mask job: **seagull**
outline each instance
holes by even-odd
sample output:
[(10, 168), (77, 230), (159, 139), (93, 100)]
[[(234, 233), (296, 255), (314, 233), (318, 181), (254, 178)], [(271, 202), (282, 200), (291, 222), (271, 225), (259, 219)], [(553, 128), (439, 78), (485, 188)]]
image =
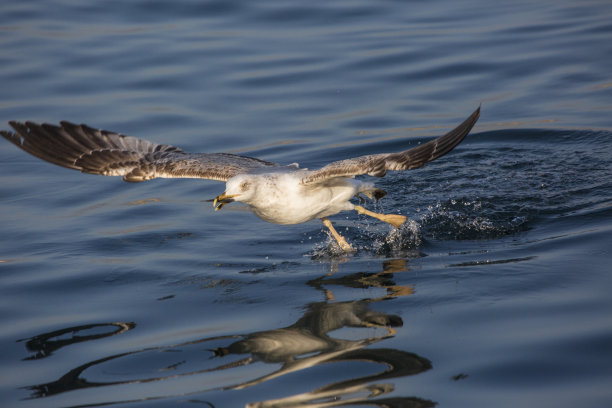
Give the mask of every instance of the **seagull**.
[(138, 182), (159, 178), (195, 178), (221, 181), (226, 183), (225, 191), (212, 200), (215, 211), (234, 201), (245, 203), (253, 213), (265, 221), (282, 225), (299, 224), (316, 218), (322, 221), (342, 250), (349, 252), (354, 249), (335, 229), (328, 217), (343, 211), (354, 210), (399, 228), (408, 218), (399, 214), (382, 214), (373, 212), (349, 201), (356, 197), (363, 203), (362, 195), (378, 201), (387, 193), (370, 182), (354, 178), (360, 175), (382, 177), (389, 171), (416, 169), (448, 153), (464, 140), (478, 119), (481, 111), (479, 106), (464, 122), (444, 135), (430, 141), (400, 152), (371, 154), (332, 162), (316, 170), (301, 168), (295, 163), (286, 166), (252, 157), (227, 153), (190, 153), (171, 145), (159, 144), (146, 140), (63, 121), (59, 126), (43, 123), (9, 121), (14, 131), (0, 131), (2, 136), (21, 149), (47, 162), (86, 173), (110, 176), (120, 176), (127, 182)]

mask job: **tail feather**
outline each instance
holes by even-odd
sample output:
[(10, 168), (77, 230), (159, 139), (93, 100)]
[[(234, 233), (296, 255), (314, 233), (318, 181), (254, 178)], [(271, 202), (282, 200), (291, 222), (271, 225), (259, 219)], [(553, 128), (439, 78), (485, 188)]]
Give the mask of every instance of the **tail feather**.
[(379, 200), (386, 196), (387, 192), (383, 189), (374, 187), (371, 187), (360, 191), (360, 193), (362, 193), (367, 196), (370, 200)]

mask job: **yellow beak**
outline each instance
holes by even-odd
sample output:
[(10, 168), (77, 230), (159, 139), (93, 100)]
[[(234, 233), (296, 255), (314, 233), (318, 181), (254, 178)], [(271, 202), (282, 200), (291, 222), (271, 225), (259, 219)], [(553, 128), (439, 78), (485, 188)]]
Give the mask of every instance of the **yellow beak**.
[(219, 210), (226, 204), (233, 202), (235, 197), (240, 196), (240, 194), (235, 194), (229, 195), (225, 193), (223, 193), (213, 199), (213, 206), (215, 207), (215, 211)]

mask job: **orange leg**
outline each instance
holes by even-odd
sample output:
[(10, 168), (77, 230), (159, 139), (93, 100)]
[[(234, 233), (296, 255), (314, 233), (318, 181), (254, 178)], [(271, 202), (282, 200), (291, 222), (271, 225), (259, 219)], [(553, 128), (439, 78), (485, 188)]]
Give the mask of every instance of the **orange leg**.
[(406, 221), (407, 217), (402, 215), (396, 214), (381, 214), (370, 211), (359, 205), (355, 205), (355, 210), (360, 214), (364, 214), (385, 222), (390, 224), (398, 228)]
[(336, 231), (332, 224), (330, 220), (324, 217), (325, 218), (321, 218), (321, 219), (323, 223), (330, 231), (332, 235), (339, 245), (345, 252), (349, 252), (354, 251), (354, 250), (350, 244)]

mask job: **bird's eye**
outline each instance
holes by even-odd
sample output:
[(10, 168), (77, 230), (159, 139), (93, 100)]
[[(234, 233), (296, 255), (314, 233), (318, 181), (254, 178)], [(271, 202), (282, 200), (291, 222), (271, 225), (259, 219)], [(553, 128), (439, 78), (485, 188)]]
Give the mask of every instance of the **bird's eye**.
[(243, 182), (242, 184), (241, 182), (240, 188), (242, 192), (244, 192), (250, 187), (250, 183), (248, 182)]

